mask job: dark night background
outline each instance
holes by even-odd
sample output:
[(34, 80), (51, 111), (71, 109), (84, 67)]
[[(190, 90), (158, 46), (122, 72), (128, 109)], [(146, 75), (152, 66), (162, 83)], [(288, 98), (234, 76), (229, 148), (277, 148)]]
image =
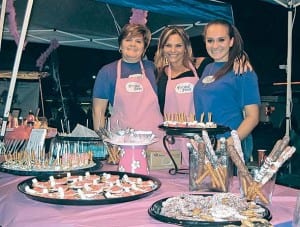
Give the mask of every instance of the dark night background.
[[(228, 0), (232, 5), (235, 22), (236, 27), (240, 30), (245, 43), (245, 48), (251, 60), (253, 66), (258, 75), (260, 87), (261, 95), (285, 95), (286, 90), (286, 86), (272, 86), (273, 82), (286, 82), (286, 71), (279, 69), (279, 65), (286, 64), (287, 52), (287, 9), (281, 6), (257, 0)], [(63, 90), (63, 96), (68, 99), (71, 97), (76, 99), (76, 102), (89, 101), (94, 81), (92, 76), (96, 75), (101, 66), (110, 62), (118, 58), (120, 53), (113, 51), (108, 51), (61, 46), (57, 50), (60, 77)], [(48, 45), (28, 43), (21, 60), (20, 70), (28, 70), (37, 71), (35, 64), (36, 59), (47, 49)], [(300, 20), (296, 15), (293, 32), (293, 54), (292, 81), (300, 81), (300, 47), (298, 42), (300, 34), (300, 30), (299, 26)], [(0, 70), (12, 70), (13, 64), (17, 47), (13, 41), (3, 41), (0, 56)], [(55, 85), (51, 76), (42, 80), (42, 82), (45, 99), (60, 100), (60, 95), (54, 89)], [(206, 55), (202, 39), (200, 36), (191, 38), (195, 56), (201, 56)], [(299, 96), (300, 90), (299, 85), (293, 85), (293, 96)], [(155, 48), (150, 48), (147, 53), (148, 59), (153, 59)], [(46, 64), (50, 64), (49, 59)], [(60, 105), (58, 101), (57, 105)]]

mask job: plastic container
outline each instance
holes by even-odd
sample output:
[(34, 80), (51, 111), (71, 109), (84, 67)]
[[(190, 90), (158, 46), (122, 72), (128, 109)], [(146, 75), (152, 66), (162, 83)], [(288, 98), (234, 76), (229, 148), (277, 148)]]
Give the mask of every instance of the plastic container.
[(102, 139), (95, 137), (77, 137), (61, 136), (57, 136), (57, 137), (53, 139), (50, 146), (50, 150), (52, 150), (52, 153), (56, 154), (58, 153), (62, 154), (66, 152), (71, 153), (83, 153), (92, 152), (94, 160), (95, 159), (100, 159), (104, 160), (107, 156), (107, 151), (103, 143)]
[[(275, 185), (277, 173), (272, 174), (274, 175), (264, 184), (263, 185), (258, 182), (255, 181), (248, 183), (245, 176), (239, 172), (238, 174), (239, 178), (240, 191), (241, 191), (242, 196), (248, 198), (246, 199), (251, 200), (264, 205), (268, 205), (272, 203), (272, 197)], [(254, 179), (259, 170), (260, 167), (256, 166), (250, 166), (248, 167), (250, 176)]]

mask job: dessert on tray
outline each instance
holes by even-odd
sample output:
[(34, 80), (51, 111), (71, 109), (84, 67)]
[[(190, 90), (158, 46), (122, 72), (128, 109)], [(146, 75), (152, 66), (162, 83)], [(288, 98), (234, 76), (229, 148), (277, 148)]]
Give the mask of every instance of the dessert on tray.
[(208, 113), (208, 121), (206, 122), (204, 122), (204, 118), (205, 114), (203, 113), (201, 114), (200, 121), (197, 121), (195, 118), (195, 114), (190, 113), (192, 114), (187, 115), (184, 113), (165, 113), (164, 116), (164, 120), (163, 125), (167, 127), (180, 127), (187, 128), (185, 127), (196, 128), (217, 128), (217, 124), (213, 122), (212, 121), (212, 117), (211, 113)]
[[(8, 171), (12, 173), (16, 173), (19, 175), (30, 175), (30, 172), (41, 173), (67, 171), (74, 171), (91, 168), (97, 165), (93, 160), (96, 149), (101, 150), (100, 142), (101, 142), (97, 134), (91, 139), (95, 140), (80, 140), (83, 138), (75, 136), (85, 135), (88, 133), (79, 126), (74, 129), (76, 133), (64, 137), (59, 136), (52, 140), (48, 151), (46, 149), (41, 134), (36, 134), (39, 140), (33, 140), (24, 138), (18, 137), (18, 139), (6, 139), (7, 144), (6, 145), (5, 151), (3, 156), (5, 161), (0, 164), (1, 170)], [(31, 138), (32, 133), (36, 132), (38, 129), (27, 126), (19, 126), (15, 129), (19, 130), (21, 127), (28, 128), (29, 138)], [(85, 137), (82, 139), (87, 139), (90, 137)], [(81, 130), (81, 134), (77, 132)]]
[[(239, 225), (246, 226), (273, 226), (268, 222), (272, 217), (268, 209), (260, 205), (242, 198), (238, 195), (230, 193), (217, 193), (215, 194), (183, 194), (176, 196), (163, 199), (154, 203), (149, 210), (149, 214), (156, 219), (169, 223), (174, 223), (186, 226), (241, 226)], [(243, 225), (247, 223), (251, 223), (254, 225)], [(252, 223), (258, 224), (260, 225), (255, 225)]]
[(160, 181), (154, 177), (137, 174), (116, 172), (117, 171), (95, 172), (91, 172), (88, 171), (75, 174), (68, 172), (62, 174), (50, 175), (44, 175), (27, 179), (18, 184), (18, 190), (29, 198), (37, 201), (55, 204), (66, 205), (95, 205), (121, 203), (142, 198), (159, 189), (161, 185)]
[(61, 178), (55, 178), (52, 176), (50, 176), (48, 181), (38, 181), (36, 178), (32, 179), (32, 186), (27, 185), (25, 188), (26, 192), (33, 195), (37, 195), (41, 197), (53, 198), (58, 199), (72, 199), (76, 200), (83, 199), (96, 199), (115, 198), (136, 195), (150, 191), (156, 188), (157, 186), (154, 181), (150, 180), (144, 180), (138, 177), (130, 177), (125, 174), (121, 177), (119, 175), (115, 175), (108, 173), (104, 173), (101, 175), (91, 174), (87, 171), (85, 175), (81, 175), (73, 176), (69, 173), (65, 177)]

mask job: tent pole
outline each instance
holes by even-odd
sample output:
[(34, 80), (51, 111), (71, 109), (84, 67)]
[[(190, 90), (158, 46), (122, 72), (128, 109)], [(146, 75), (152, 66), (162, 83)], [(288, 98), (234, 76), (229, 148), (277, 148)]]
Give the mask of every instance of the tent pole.
[(25, 39), (29, 22), (32, 7), (33, 3), (33, 0), (28, 0), (24, 18), (24, 20), (20, 37), (19, 41), (16, 55), (13, 68), (10, 84), (9, 88), (5, 107), (4, 111), (3, 120), (1, 128), (0, 140), (4, 139), (7, 123), (11, 106), (16, 81), (20, 63), (21, 58), (23, 49), (24, 47)]
[(2, 0), (1, 12), (0, 21), (0, 50), (1, 52), (2, 41), (3, 33), (4, 25), (4, 21), (6, 9), (6, 4), (7, 0)]
[(287, 88), (286, 95), (286, 131), (285, 135), (289, 136), (291, 127), (291, 107), (292, 99), (291, 84), (292, 58), (292, 40), (293, 20), (293, 6), (290, 6), (288, 10), (288, 28), (287, 47)]

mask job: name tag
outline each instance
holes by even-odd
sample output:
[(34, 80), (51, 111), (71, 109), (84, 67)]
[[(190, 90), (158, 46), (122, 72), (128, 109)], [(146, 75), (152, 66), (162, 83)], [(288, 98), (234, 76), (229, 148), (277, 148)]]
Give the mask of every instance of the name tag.
[(128, 77), (130, 78), (137, 78), (142, 77), (142, 74), (133, 74)]
[(180, 83), (176, 85), (175, 89), (176, 93), (181, 94), (188, 93), (192, 93), (193, 91), (194, 85), (191, 83)]
[(130, 82), (126, 84), (126, 91), (132, 93), (144, 92), (143, 91), (143, 87), (140, 83), (136, 82)]
[(204, 79), (203, 77), (202, 83), (205, 84), (213, 83), (215, 80), (214, 76), (210, 75), (208, 77), (207, 75)]

